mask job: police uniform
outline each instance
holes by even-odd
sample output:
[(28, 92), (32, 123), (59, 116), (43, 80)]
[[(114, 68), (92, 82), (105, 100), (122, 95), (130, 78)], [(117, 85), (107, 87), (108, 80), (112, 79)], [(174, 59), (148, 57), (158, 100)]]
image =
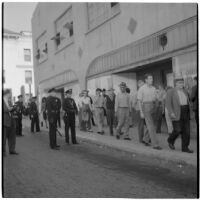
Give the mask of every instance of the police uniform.
[[(56, 135), (57, 127), (56, 129), (57, 115), (57, 98), (54, 96), (50, 94), (47, 98), (46, 101), (46, 107), (47, 113), (49, 124), (49, 133), (50, 147), (53, 149), (57, 150), (59, 149), (59, 145), (58, 147), (56, 139)], [(54, 92), (56, 90), (53, 88), (49, 90), (48, 93)]]
[[(36, 125), (36, 132), (39, 132), (40, 131), (39, 120), (39, 116), (37, 106), (35, 102), (33, 101), (30, 103), (30, 109), (29, 107), (30, 112), (31, 126), (31, 132), (34, 132), (34, 128)], [(34, 100), (37, 98), (35, 97), (33, 97), (32, 100)]]
[[(25, 108), (23, 104), (23, 102), (19, 101), (18, 101), (15, 103), (16, 107), (16, 116), (17, 114), (16, 123), (16, 135), (19, 136), (23, 136), (22, 133), (22, 114), (24, 114), (25, 110)], [(19, 94), (18, 99), (22, 97), (22, 95), (20, 95)]]
[[(77, 140), (76, 139), (75, 121), (75, 116), (78, 112), (78, 110), (75, 102), (73, 98), (68, 97), (64, 99), (63, 104), (63, 109), (65, 112), (63, 119), (65, 124), (65, 140), (69, 145), (69, 127), (71, 130), (71, 139), (73, 144), (78, 144)], [(66, 94), (71, 93), (72, 93), (72, 90), (70, 89), (65, 92)]]

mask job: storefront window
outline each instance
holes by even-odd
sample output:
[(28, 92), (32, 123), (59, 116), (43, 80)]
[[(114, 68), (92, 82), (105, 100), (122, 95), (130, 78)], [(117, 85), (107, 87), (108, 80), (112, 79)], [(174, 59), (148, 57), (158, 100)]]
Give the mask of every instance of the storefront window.
[(28, 84), (32, 84), (32, 71), (28, 70), (26, 71), (25, 72), (25, 83)]
[(53, 39), (55, 40), (57, 49), (59, 49), (68, 44), (71, 42), (74, 34), (73, 24), (72, 15), (72, 7), (71, 7), (66, 11), (55, 21), (56, 37)]
[(30, 62), (31, 60), (31, 49), (24, 49), (24, 61), (26, 61)]

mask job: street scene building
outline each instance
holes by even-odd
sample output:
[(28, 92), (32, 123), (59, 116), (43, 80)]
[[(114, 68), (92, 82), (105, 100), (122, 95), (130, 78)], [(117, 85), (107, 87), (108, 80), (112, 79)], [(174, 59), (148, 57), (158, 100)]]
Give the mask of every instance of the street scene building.
[(126, 82), (130, 88), (132, 93), (136, 91), (136, 80), (139, 80), (146, 72), (152, 72), (155, 86), (161, 84), (165, 86), (173, 86), (174, 77), (183, 76), (187, 87), (192, 87), (192, 77), (196, 76), (197, 72), (197, 4), (177, 4), (171, 3), (163, 4), (159, 3), (155, 4), (123, 3), (39, 3), (34, 12), (32, 19), (34, 66), (36, 92), (41, 96), (46, 91), (52, 87), (60, 90), (62, 98), (64, 90), (69, 88), (73, 89), (74, 98), (76, 98), (81, 90), (87, 88), (93, 95), (97, 87), (106, 89), (112, 85), (116, 91), (120, 91), (118, 86), (121, 81)]
[[(199, 192), (197, 171), (199, 146), (198, 135), (199, 131), (198, 62), (197, 56), (198, 48), (198, 3), (133, 3), (111, 2), (80, 2), (76, 3), (66, 2), (33, 2), (29, 3), (21, 2), (3, 3), (3, 11), (5, 19), (3, 30), (3, 74), (2, 109), (3, 113), (2, 131), (2, 159), (3, 167), (2, 196), (6, 198), (158, 198), (199, 198)], [(17, 30), (31, 30), (19, 32)], [(10, 30), (4, 28), (8, 26)]]
[(12, 89), (12, 93), (13, 101), (17, 101), (17, 96), (21, 94), (22, 94), (25, 101), (27, 101), (28, 100), (30, 95), (34, 95), (35, 94), (34, 87), (35, 89), (34, 80), (33, 67), (32, 44), (32, 36), (31, 32), (27, 31), (22, 31), (19, 33), (10, 30), (4, 29), (3, 32), (3, 80), (4, 88)]

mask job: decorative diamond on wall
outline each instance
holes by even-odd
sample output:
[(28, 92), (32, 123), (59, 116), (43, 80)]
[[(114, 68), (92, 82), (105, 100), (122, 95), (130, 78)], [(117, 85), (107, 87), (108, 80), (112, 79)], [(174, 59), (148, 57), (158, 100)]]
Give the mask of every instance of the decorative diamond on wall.
[(128, 29), (132, 35), (134, 33), (137, 25), (137, 21), (132, 18), (131, 18), (129, 22)]
[(83, 51), (79, 46), (78, 53), (79, 57), (82, 57)]

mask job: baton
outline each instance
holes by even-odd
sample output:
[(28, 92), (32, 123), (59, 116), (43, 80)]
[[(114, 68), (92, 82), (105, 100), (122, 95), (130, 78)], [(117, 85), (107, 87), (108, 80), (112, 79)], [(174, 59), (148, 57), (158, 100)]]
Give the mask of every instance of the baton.
[(58, 133), (61, 138), (62, 136), (62, 135), (58, 129), (56, 127), (56, 130)]

